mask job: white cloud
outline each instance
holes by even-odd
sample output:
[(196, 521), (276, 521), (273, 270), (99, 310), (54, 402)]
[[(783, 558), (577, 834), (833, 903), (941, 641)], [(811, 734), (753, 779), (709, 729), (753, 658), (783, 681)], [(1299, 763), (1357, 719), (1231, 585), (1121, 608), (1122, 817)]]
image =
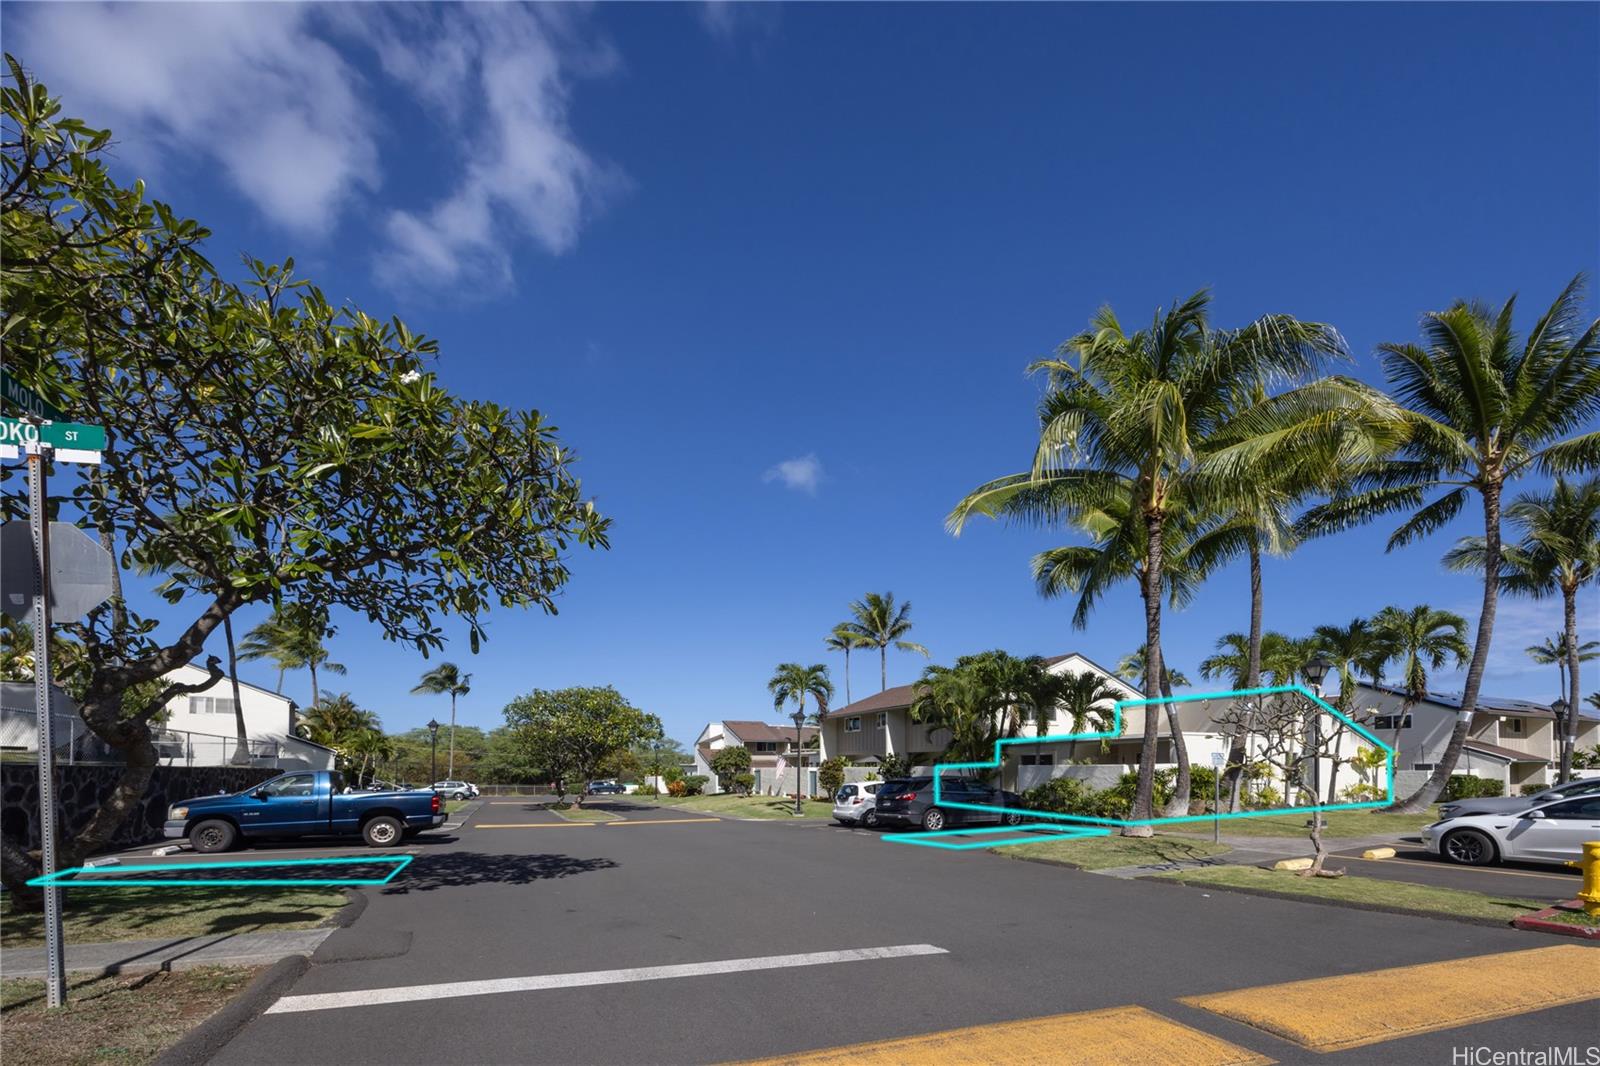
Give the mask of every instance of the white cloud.
[[(389, 283), (490, 288), (508, 285), (516, 246), (527, 240), (555, 255), (572, 249), (584, 223), (606, 196), (625, 184), (617, 171), (593, 159), (576, 140), (566, 121), (572, 80), (614, 71), (618, 59), (606, 43), (591, 38), (582, 9), (489, 4), (360, 5), (218, 4), (31, 5), (18, 13), (18, 46), (68, 112), (115, 130), (120, 153), (147, 176), (160, 174), (164, 161), (197, 159), (220, 167), (232, 185), (268, 219), (299, 235), (332, 234), (346, 210), (382, 184), (384, 166), (420, 173), (410, 162), (422, 156), (448, 159), (449, 187), (423, 193), (419, 203), (380, 212), (376, 272)], [(435, 120), (422, 135), (394, 128), (385, 93), (409, 97)], [(371, 48), (384, 77), (366, 78), (351, 59), (353, 51)]]
[(780, 481), (786, 488), (815, 495), (824, 476), (821, 462), (815, 454), (811, 453), (801, 457), (786, 460), (778, 463), (764, 472), (762, 478), (763, 482)]
[[(1563, 625), (1563, 609), (1559, 595), (1537, 600), (1506, 596), (1502, 591), (1497, 605), (1496, 620), (1486, 667), (1483, 691), (1490, 695), (1538, 700), (1554, 699), (1559, 685), (1556, 666), (1536, 664), (1526, 653), (1526, 648), (1559, 636)], [(1581, 591), (1578, 600), (1579, 643), (1600, 636), (1599, 611), (1592, 591)], [(1468, 619), (1467, 638), (1470, 646), (1475, 637), (1481, 601), (1473, 600), (1453, 604), (1448, 608)], [(1430, 681), (1430, 688), (1459, 691), (1464, 683), (1465, 669), (1438, 672)], [(1590, 691), (1600, 663), (1585, 663), (1580, 674), (1585, 692)]]
[(119, 153), (147, 174), (162, 172), (166, 158), (199, 158), (219, 164), (233, 186), (271, 220), (301, 234), (330, 229), (340, 208), (358, 191), (378, 188), (377, 150), (368, 115), (358, 96), (365, 87), (359, 73), (312, 30), (312, 8), (283, 4), (54, 4), (27, 6), (16, 11), (23, 59), (64, 103), (66, 113), (113, 129)]

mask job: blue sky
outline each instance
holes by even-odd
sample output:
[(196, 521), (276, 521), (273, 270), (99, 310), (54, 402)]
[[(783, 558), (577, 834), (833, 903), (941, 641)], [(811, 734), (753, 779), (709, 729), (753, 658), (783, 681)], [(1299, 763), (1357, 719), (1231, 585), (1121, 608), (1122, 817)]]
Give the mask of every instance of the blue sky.
[[(1038, 600), (1026, 573), (1029, 555), (1065, 536), (979, 525), (952, 539), (942, 518), (968, 488), (1027, 462), (1039, 388), (1023, 371), (1109, 301), (1131, 323), (1204, 285), (1222, 325), (1277, 311), (1336, 324), (1366, 378), (1380, 380), (1373, 345), (1415, 338), (1417, 316), (1463, 295), (1542, 308), (1575, 272), (1600, 273), (1600, 8), (1593, 5), (622, 5), (537, 11), (513, 7), (5, 5), (7, 42), (75, 114), (117, 131), (119, 170), (214, 229), (211, 258), (289, 256), (329, 294), (438, 338), (440, 380), (457, 392), (547, 411), (582, 457), (584, 483), (616, 524), (611, 552), (577, 556), (559, 617), (496, 612), (480, 656), (459, 640), (444, 654), (475, 674), (462, 721), (492, 727), (509, 697), (535, 687), (612, 683), (688, 742), (707, 719), (771, 717), (765, 682), (779, 661), (826, 662), (821, 639), (864, 591), (891, 590), (914, 603), (915, 635), (941, 660), (990, 647), (1047, 655), (1075, 649), (1109, 665), (1143, 639), (1136, 588), (1108, 598), (1084, 633), (1070, 629), (1070, 604)], [(1312, 544), (1266, 567), (1266, 625), (1292, 633), (1419, 601), (1477, 616), (1475, 583), (1437, 565), (1470, 516), (1421, 545), (1385, 555), (1386, 526)], [(446, 708), (407, 692), (427, 663), (347, 617), (331, 646), (351, 674), (334, 680), (398, 731)], [(1559, 628), (1558, 604), (1508, 601), (1502, 605), (1487, 692), (1548, 699), (1557, 679), (1520, 650)], [(1248, 587), (1236, 567), (1166, 624), (1167, 658), (1191, 673), (1218, 633), (1245, 628)], [(892, 654), (890, 684), (912, 680), (921, 657)], [(877, 690), (877, 668), (856, 660), (855, 696)], [(1592, 592), (1579, 625), (1600, 622)]]

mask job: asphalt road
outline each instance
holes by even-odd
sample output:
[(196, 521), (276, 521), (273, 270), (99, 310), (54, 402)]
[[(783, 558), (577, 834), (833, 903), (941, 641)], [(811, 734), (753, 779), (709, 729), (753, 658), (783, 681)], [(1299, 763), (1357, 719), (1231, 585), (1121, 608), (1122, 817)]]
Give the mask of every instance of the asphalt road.
[[(876, 834), (811, 822), (742, 822), (665, 809), (626, 809), (623, 824), (574, 826), (551, 813), (507, 804), (479, 806), (458, 832), (415, 848), (417, 859), (390, 885), (369, 891), (370, 905), (354, 927), (335, 933), (279, 1008), (319, 994), (360, 993), (334, 1008), (263, 1014), (221, 1051), (217, 1063), (686, 1063), (736, 1060), (1069, 1012), (1137, 1004), (1281, 1062), (1448, 1063), (1456, 1046), (1515, 1048), (1596, 1044), (1595, 1005), (1589, 1002), (1322, 1055), (1175, 1000), (1182, 996), (1567, 943), (1529, 933), (1111, 878), (988, 854), (888, 845)], [(583, 978), (597, 982), (562, 988), (567, 975), (764, 957), (931, 944), (941, 953), (689, 976)], [(517, 991), (449, 996), (425, 987), (409, 1002), (371, 1003), (372, 991), (486, 979), (526, 979)], [(1554, 979), (1600, 983), (1600, 965)]]

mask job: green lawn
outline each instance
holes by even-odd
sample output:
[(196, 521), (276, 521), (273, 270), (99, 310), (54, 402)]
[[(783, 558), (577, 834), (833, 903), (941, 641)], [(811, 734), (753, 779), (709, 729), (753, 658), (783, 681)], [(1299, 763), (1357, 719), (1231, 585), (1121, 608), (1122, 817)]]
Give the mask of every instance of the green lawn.
[[(151, 886), (147, 887), (67, 889), (64, 893), (63, 926), (68, 942), (90, 942), (203, 935), (225, 932), (248, 933), (316, 927), (347, 902), (342, 890), (332, 887), (205, 888)], [(6, 948), (41, 945), (43, 941), (42, 914), (15, 911), (9, 898), (0, 901), (0, 945)]]
[(1546, 917), (1541, 920), (1564, 924), (1569, 924), (1590, 927), (1600, 926), (1600, 915), (1590, 915), (1582, 910), (1561, 910), (1554, 914)]
[[(1375, 810), (1333, 811), (1324, 813), (1324, 836), (1328, 839), (1415, 833), (1424, 826), (1438, 820), (1437, 806), (1416, 814), (1381, 813)], [(1220, 821), (1223, 835), (1259, 837), (1306, 837), (1309, 832), (1309, 815), (1276, 815), (1266, 817), (1224, 818)], [(1212, 821), (1187, 822), (1167, 827), (1162, 831), (1211, 836)]]
[(1112, 836), (1071, 839), (1048, 839), (1035, 843), (993, 848), (995, 852), (1015, 858), (1051, 861), (1087, 870), (1196, 860), (1225, 853), (1231, 850), (1228, 846), (1162, 835), (1145, 838)]
[(551, 805), (550, 810), (556, 815), (569, 821), (580, 822), (602, 822), (619, 820), (620, 816), (614, 813), (602, 810), (582, 807), (562, 807), (555, 805)]
[(445, 813), (454, 813), (471, 803), (476, 802), (475, 800), (452, 800), (445, 800), (444, 809)]
[(258, 971), (243, 967), (203, 967), (172, 972), (100, 977), (69, 976), (67, 1003), (61, 1010), (46, 1011), (42, 980), (8, 978), (0, 982), (0, 1026), (3, 1030), (6, 1061), (40, 1066), (85, 1066), (92, 1063), (143, 1066), (234, 997)]
[(1243, 865), (1180, 871), (1156, 875), (1159, 879), (1177, 881), (1187, 885), (1265, 890), (1332, 902), (1367, 904), (1437, 915), (1497, 919), (1507, 922), (1520, 915), (1541, 909), (1549, 904), (1516, 897), (1487, 895), (1474, 892), (1349, 875), (1334, 879), (1301, 877), (1292, 872), (1267, 870)]
[[(726, 793), (717, 795), (684, 797), (632, 797), (628, 798), (682, 809), (749, 818), (772, 819), (793, 818), (794, 799), (765, 796), (742, 796)], [(820, 818), (831, 818), (832, 802), (807, 800), (802, 803), (805, 817)]]

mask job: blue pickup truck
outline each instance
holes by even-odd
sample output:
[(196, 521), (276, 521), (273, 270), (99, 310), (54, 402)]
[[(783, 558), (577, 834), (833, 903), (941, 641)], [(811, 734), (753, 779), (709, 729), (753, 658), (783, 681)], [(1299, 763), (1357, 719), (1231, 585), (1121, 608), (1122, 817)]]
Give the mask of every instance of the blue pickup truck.
[(163, 835), (170, 839), (186, 838), (197, 853), (226, 852), (242, 839), (359, 836), (371, 847), (392, 847), (419, 832), (444, 823), (440, 794), (432, 791), (386, 792), (349, 792), (342, 774), (326, 770), (286, 773), (239, 793), (192, 798), (170, 808)]

